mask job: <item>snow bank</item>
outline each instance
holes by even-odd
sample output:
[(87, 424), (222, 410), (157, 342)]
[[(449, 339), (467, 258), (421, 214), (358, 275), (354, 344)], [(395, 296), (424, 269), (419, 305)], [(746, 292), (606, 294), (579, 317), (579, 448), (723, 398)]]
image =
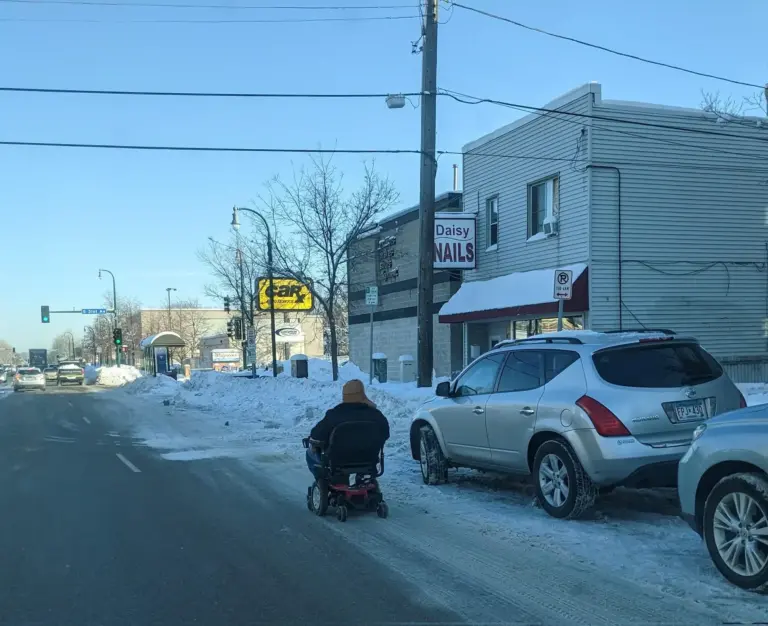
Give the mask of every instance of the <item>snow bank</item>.
[[(118, 367), (102, 367), (96, 370), (96, 375), (95, 382), (100, 385), (110, 387), (118, 387), (134, 381), (142, 376), (140, 371), (136, 368), (132, 366), (123, 365)], [(86, 367), (86, 382), (89, 378), (89, 371)]]
[(739, 383), (737, 386), (746, 399), (748, 406), (763, 404), (768, 403), (768, 383)]

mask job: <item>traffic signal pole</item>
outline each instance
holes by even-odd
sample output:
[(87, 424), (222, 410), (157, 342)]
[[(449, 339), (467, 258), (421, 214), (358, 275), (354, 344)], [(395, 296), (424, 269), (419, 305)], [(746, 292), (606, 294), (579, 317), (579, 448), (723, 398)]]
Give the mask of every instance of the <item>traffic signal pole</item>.
[[(111, 275), (113, 286), (113, 294), (114, 324), (113, 328), (116, 329), (118, 328), (118, 305), (116, 291), (116, 283), (114, 275), (110, 270), (103, 269), (99, 269), (99, 278), (101, 272), (105, 272)], [(119, 368), (121, 364), (121, 354), (120, 349), (116, 349), (116, 364)]]

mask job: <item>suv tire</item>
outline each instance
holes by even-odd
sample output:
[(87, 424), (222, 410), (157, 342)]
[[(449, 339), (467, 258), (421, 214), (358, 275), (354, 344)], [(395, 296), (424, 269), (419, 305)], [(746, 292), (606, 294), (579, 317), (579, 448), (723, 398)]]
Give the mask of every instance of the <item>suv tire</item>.
[[(535, 492), (540, 505), (552, 517), (563, 519), (575, 519), (581, 516), (592, 507), (596, 499), (598, 491), (572, 450), (565, 442), (558, 440), (550, 440), (543, 443), (537, 450), (534, 458), (533, 469), (533, 476)], [(562, 486), (568, 491), (560, 505), (556, 505), (557, 499), (551, 498), (553, 502), (549, 501), (543, 491), (542, 481), (546, 482), (546, 477), (556, 468), (565, 473), (554, 478), (555, 488), (562, 498), (563, 493)]]
[(421, 426), (420, 433), (419, 447), (420, 453), (420, 468), (423, 481), (425, 484), (436, 485), (447, 481), (447, 462), (438, 441), (435, 433), (431, 426)]
[[(768, 480), (764, 475), (756, 473), (741, 473), (728, 476), (720, 480), (711, 491), (705, 502), (703, 520), (704, 539), (712, 561), (723, 576), (732, 583), (744, 589), (755, 591), (768, 590), (768, 562), (757, 572), (753, 574), (737, 571), (724, 560), (722, 553), (722, 547), (718, 550), (718, 543), (739, 542), (739, 529), (726, 530), (722, 524), (715, 528), (715, 517), (718, 512), (723, 513), (734, 512), (735, 498), (740, 498), (745, 504), (751, 500), (751, 522), (762, 519), (760, 526), (764, 533), (768, 523)], [(744, 546), (739, 549), (736, 566), (744, 565)], [(768, 546), (758, 544), (755, 548), (768, 555)], [(744, 541), (750, 541), (749, 534)], [(734, 519), (739, 519), (737, 512)]]

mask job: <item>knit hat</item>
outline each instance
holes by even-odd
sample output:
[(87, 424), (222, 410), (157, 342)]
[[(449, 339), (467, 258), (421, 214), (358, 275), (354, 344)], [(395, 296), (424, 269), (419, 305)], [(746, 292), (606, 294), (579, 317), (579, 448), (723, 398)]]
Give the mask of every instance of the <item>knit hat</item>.
[(357, 379), (353, 379), (345, 383), (342, 390), (342, 403), (363, 403), (375, 408), (376, 405), (366, 396), (363, 382)]

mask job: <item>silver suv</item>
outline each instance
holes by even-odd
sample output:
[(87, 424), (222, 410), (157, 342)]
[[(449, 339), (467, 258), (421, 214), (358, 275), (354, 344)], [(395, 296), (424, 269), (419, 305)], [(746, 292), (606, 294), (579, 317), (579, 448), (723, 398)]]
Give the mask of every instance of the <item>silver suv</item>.
[(447, 480), (447, 468), (460, 466), (532, 476), (538, 500), (550, 516), (575, 519), (592, 506), (599, 491), (617, 486), (638, 487), (675, 486), (678, 463), (691, 442), (694, 429), (707, 418), (747, 405), (742, 395), (717, 362), (691, 337), (683, 337), (666, 330), (631, 332), (565, 331), (497, 344), (494, 349), (474, 361), (452, 381), (439, 383), (435, 398), (422, 405), (411, 423), (410, 438), (413, 459), (419, 460), (424, 483), (435, 484)]

